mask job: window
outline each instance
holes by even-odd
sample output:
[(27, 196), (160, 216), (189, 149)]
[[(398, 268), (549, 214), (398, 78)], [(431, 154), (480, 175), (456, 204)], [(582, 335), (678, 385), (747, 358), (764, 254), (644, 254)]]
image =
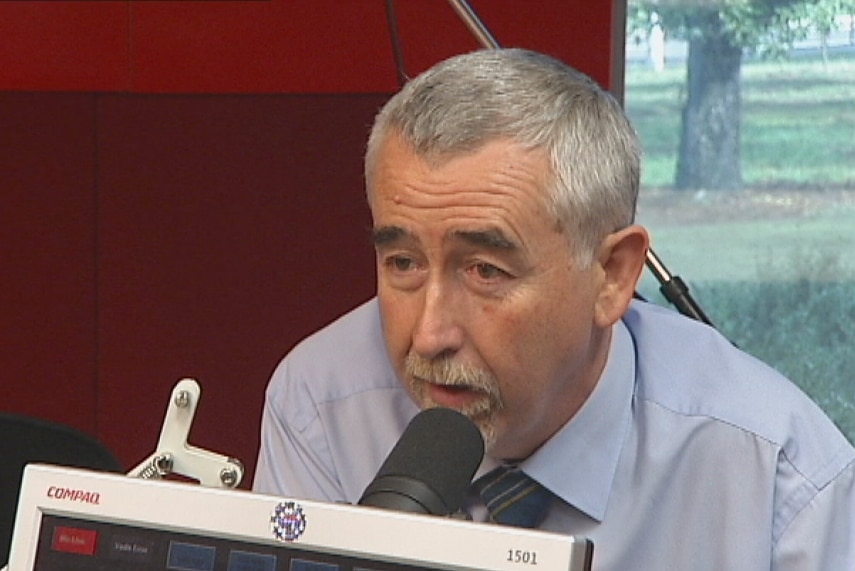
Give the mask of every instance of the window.
[[(732, 342), (794, 379), (832, 418), (850, 439), (855, 442), (855, 0), (771, 0), (700, 2), (688, 0), (628, 0), (623, 103), (641, 138), (644, 154), (638, 220), (650, 229), (655, 257), (689, 285), (691, 295), (711, 321)], [(667, 305), (653, 272), (646, 272), (638, 290), (650, 300)]]

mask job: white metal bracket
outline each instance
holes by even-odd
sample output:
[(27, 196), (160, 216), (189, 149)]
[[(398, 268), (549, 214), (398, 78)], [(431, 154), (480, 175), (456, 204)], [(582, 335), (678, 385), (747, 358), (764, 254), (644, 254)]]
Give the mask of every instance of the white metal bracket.
[(239, 460), (218, 454), (188, 444), (188, 437), (201, 393), (200, 387), (195, 379), (186, 378), (179, 381), (174, 387), (167, 409), (156, 451), (129, 472), (128, 476), (146, 479), (159, 479), (171, 474), (177, 474), (197, 481), (202, 485), (212, 487), (235, 488), (240, 484), (244, 471), (243, 465)]

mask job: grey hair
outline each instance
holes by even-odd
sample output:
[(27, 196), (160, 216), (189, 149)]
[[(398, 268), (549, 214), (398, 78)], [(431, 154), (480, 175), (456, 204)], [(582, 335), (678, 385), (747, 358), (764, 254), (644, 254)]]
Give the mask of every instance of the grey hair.
[(438, 64), (406, 84), (377, 114), (368, 142), (365, 163), (365, 174), (369, 201), (371, 197), (373, 167), (380, 148), (390, 133), (397, 135), (416, 155), (434, 165), (453, 156), (475, 152), (485, 144), (498, 139), (509, 139), (528, 150), (543, 149), (548, 156), (550, 168), (546, 207), (559, 229), (566, 232), (571, 254), (579, 265), (589, 266), (604, 236), (633, 223), (639, 186), (640, 152), (636, 134), (617, 101), (587, 76), (549, 56), (521, 49), (490, 49), (456, 56)]

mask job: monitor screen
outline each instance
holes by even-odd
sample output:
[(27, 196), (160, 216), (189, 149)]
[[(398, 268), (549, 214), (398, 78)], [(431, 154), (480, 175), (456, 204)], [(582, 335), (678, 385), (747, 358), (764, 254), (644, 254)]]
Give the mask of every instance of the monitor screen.
[(34, 465), (26, 467), (15, 525), (9, 571), (262, 571), (474, 571), (588, 571), (593, 547), (586, 539), (440, 517), (395, 512), (373, 508), (281, 498), (243, 491), (207, 488), (191, 483), (140, 479), (76, 469)]

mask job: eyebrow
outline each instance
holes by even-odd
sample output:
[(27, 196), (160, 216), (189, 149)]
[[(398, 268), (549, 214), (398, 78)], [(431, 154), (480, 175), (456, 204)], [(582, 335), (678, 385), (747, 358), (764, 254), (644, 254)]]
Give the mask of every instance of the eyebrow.
[[(488, 229), (484, 230), (460, 230), (454, 231), (449, 235), (453, 239), (457, 239), (474, 246), (478, 246), (494, 250), (513, 252), (519, 250), (519, 245), (508, 238), (499, 229)], [(419, 238), (400, 226), (384, 226), (371, 229), (371, 239), (376, 248), (390, 245), (406, 239), (419, 243)]]
[(519, 249), (518, 244), (508, 238), (499, 229), (489, 229), (487, 230), (480, 230), (466, 231), (462, 230), (453, 232), (452, 237), (461, 239), (463, 241), (475, 245), (495, 250), (514, 251)]
[(372, 228), (371, 233), (371, 239), (375, 247), (386, 246), (400, 241), (405, 238), (416, 239), (410, 232), (398, 226), (383, 226), (376, 228)]

